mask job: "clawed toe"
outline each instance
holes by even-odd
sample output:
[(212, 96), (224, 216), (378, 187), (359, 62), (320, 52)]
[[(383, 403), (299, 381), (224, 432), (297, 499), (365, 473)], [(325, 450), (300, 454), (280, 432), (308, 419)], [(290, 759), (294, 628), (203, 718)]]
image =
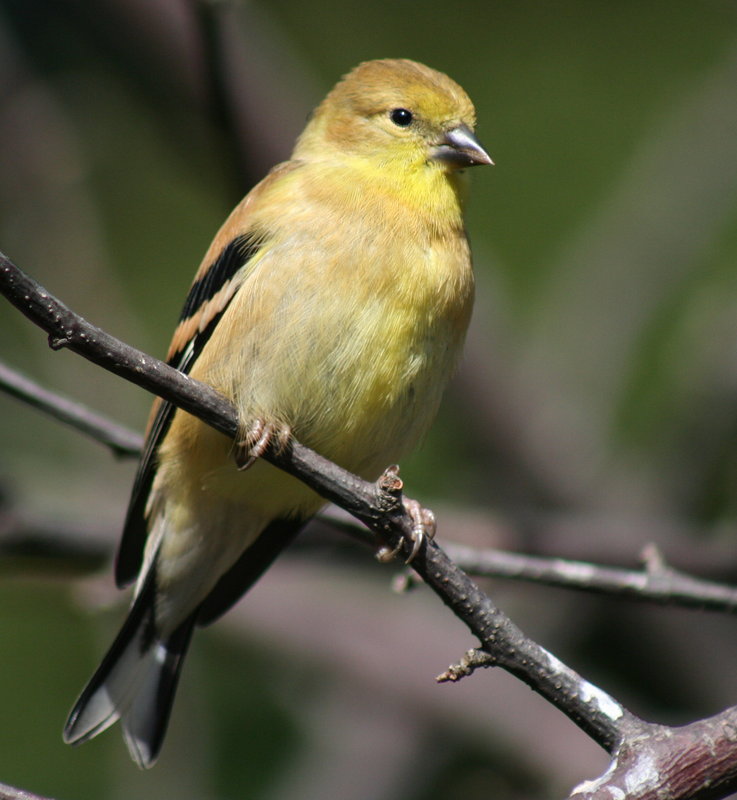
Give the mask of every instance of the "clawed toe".
[(432, 511), (422, 507), (418, 501), (408, 498), (403, 498), (403, 504), (413, 523), (411, 532), (394, 548), (381, 547), (377, 554), (377, 559), (382, 562), (392, 561), (401, 551), (406, 540), (411, 541), (411, 550), (404, 564), (410, 564), (416, 557), (426, 540), (434, 538), (436, 527), (435, 517)]
[(435, 517), (432, 511), (422, 507), (418, 501), (408, 498), (404, 498), (404, 505), (413, 522), (412, 532), (410, 538), (412, 542), (412, 547), (409, 555), (405, 563), (410, 564), (418, 554), (426, 539), (433, 539), (436, 531), (436, 522)]
[(251, 425), (242, 441), (236, 442), (234, 456), (237, 467), (241, 471), (247, 470), (259, 458), (266, 452), (269, 447), (275, 445), (277, 452), (282, 451), (286, 446), (291, 435), (291, 429), (287, 426), (256, 419)]

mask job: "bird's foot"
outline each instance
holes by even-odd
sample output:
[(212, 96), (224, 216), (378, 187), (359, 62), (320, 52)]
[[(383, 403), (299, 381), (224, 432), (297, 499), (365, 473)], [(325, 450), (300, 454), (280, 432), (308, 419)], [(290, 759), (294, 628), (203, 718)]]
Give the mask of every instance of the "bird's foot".
[(269, 447), (274, 447), (277, 453), (283, 451), (287, 445), (291, 436), (291, 428), (288, 426), (256, 419), (247, 430), (244, 437), (241, 441), (236, 442), (234, 454), (234, 458), (239, 471), (245, 471), (259, 458), (264, 454)]
[(402, 501), (405, 509), (412, 521), (412, 531), (393, 549), (382, 546), (377, 553), (377, 559), (383, 563), (391, 562), (400, 552), (406, 540), (411, 541), (411, 550), (404, 564), (410, 564), (415, 558), (426, 540), (434, 538), (436, 531), (436, 522), (434, 513), (429, 509), (425, 508), (417, 501), (403, 496)]

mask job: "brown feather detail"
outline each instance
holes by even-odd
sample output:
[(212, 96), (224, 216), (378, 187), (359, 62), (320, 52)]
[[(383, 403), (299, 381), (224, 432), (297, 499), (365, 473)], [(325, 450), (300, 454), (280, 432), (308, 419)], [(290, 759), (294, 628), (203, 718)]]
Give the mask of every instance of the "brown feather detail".
[[(298, 162), (285, 162), (273, 168), (263, 181), (256, 186), (233, 210), (213, 240), (203, 259), (192, 283), (192, 288), (205, 282), (210, 271), (217, 268), (223, 253), (238, 239), (251, 243), (254, 250), (258, 248), (259, 243), (268, 236), (268, 231), (254, 230), (253, 219), (253, 208), (259, 197), (277, 179), (300, 166)], [(202, 332), (225, 307), (232, 298), (241, 282), (231, 280), (220, 288), (218, 292), (180, 321), (173, 335), (167, 355), (168, 363), (176, 365), (177, 356), (184, 352), (195, 335)]]
[(167, 356), (167, 362), (176, 363), (177, 357), (181, 355), (197, 334), (202, 333), (207, 327), (224, 309), (230, 301), (240, 285), (240, 280), (234, 277), (225, 283), (222, 287), (212, 298), (201, 305), (196, 313), (181, 321), (175, 330)]
[[(120, 587), (134, 580), (143, 560), (143, 552), (151, 518), (156, 505), (152, 490), (157, 468), (157, 453), (168, 432), (177, 410), (157, 397), (152, 407), (147, 426), (143, 455), (136, 475), (116, 560), (116, 581)], [(243, 267), (268, 237), (268, 231), (259, 229), (254, 224), (254, 201), (279, 177), (299, 167), (300, 162), (286, 162), (273, 168), (268, 176), (249, 193), (233, 211), (223, 225), (208, 249), (196, 274), (185, 305), (186, 310), (198, 286), (205, 287), (209, 271), (223, 268), (222, 259), (227, 250), (240, 240), (238, 247), (242, 247), (242, 259), (231, 263), (230, 267)], [(242, 282), (232, 273), (217, 290), (183, 319), (175, 331), (167, 356), (168, 363), (188, 373)], [(211, 282), (216, 288), (218, 275)], [(194, 350), (188, 352), (191, 344)]]

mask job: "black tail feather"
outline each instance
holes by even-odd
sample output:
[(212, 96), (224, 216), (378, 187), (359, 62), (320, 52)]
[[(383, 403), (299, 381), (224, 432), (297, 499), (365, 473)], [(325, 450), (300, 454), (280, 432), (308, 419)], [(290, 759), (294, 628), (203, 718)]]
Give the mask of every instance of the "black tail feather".
[(125, 741), (131, 755), (139, 766), (150, 767), (155, 763), (164, 740), (183, 663), (193, 630), (196, 617), (193, 613), (170, 637), (163, 641), (157, 641), (154, 645), (153, 661), (129, 708), (123, 713), (121, 719)]
[(219, 581), (198, 608), (168, 636), (163, 637), (157, 628), (155, 613), (156, 589), (155, 559), (122, 627), (100, 665), (81, 694), (68, 717), (63, 734), (65, 742), (77, 745), (89, 740), (120, 719), (126, 744), (133, 760), (141, 767), (152, 767), (160, 751), (168, 724), (181, 669), (195, 623), (202, 625), (209, 623), (226, 611), (248, 590), (304, 525), (304, 520), (280, 519), (269, 524), (254, 543)]
[(125, 739), (132, 757), (140, 767), (150, 767), (156, 760), (164, 738), (181, 669), (196, 618), (194, 613), (169, 636), (163, 639), (157, 634), (154, 615), (155, 569), (151, 570), (114, 642), (72, 709), (65, 725), (63, 735), (66, 742), (74, 745), (86, 742), (120, 719), (122, 723)]

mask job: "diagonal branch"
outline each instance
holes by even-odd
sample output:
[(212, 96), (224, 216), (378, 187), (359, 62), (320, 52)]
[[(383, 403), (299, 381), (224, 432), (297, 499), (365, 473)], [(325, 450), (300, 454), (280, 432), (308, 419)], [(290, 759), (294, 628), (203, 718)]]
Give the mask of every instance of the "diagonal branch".
[[(598, 779), (579, 785), (570, 797), (591, 800), (625, 796), (649, 800), (664, 796), (676, 800), (716, 800), (737, 787), (737, 707), (681, 728), (669, 728), (642, 721), (607, 694), (587, 681), (527, 636), (460, 570), (434, 541), (428, 541), (411, 564), (418, 574), (479, 640), (483, 654), (473, 651), (467, 658), (467, 672), (480, 666), (499, 666), (518, 677), (574, 721), (613, 756), (609, 770)], [(215, 391), (117, 340), (73, 313), (0, 254), (0, 291), (30, 319), (48, 332), (52, 348), (66, 347), (176, 404), (232, 438), (237, 434), (238, 420), (234, 406)], [(374, 485), (342, 469), (295, 441), (280, 453), (268, 451), (263, 458), (300, 479), (324, 497), (340, 505), (373, 530), (386, 545), (410, 550), (413, 523), (402, 501), (402, 483), (395, 468), (389, 468)]]
[[(595, 593), (634, 598), (639, 600), (727, 613), (737, 613), (737, 589), (731, 586), (693, 577), (665, 565), (653, 549), (654, 545), (648, 546), (644, 570), (623, 569), (567, 559), (536, 556), (493, 549), (479, 549), (457, 544), (446, 544), (446, 550), (457, 566), (476, 577), (506, 578)], [(107, 446), (117, 457), (136, 457), (140, 455), (143, 440), (140, 435), (82, 404), (49, 390), (0, 361), (0, 390), (55, 418)], [(365, 540), (365, 528), (334, 519), (327, 522), (333, 526)], [(403, 574), (395, 584), (402, 591), (412, 585), (412, 572)], [(23, 543), (17, 536), (12, 543), (22, 547)]]
[[(433, 541), (424, 546), (412, 564), (425, 582), (467, 626), (500, 667), (510, 671), (563, 711), (603, 747), (611, 751), (623, 737), (623, 721), (635, 725), (638, 719), (599, 689), (592, 695), (590, 684), (528, 637), (463, 573)], [(64, 347), (157, 394), (206, 422), (232, 439), (239, 432), (235, 406), (211, 388), (120, 341), (80, 317), (25, 274), (5, 256), (0, 253), (0, 292), (33, 322), (47, 331), (52, 349)], [(391, 468), (375, 485), (355, 476), (295, 441), (279, 452), (267, 451), (262, 457), (303, 481), (320, 495), (345, 509), (375, 532), (391, 549), (401, 545), (408, 555), (414, 523), (401, 501), (402, 482)]]
[(0, 783), (0, 800), (50, 800), (50, 798), (40, 796), (32, 792), (2, 783)]

